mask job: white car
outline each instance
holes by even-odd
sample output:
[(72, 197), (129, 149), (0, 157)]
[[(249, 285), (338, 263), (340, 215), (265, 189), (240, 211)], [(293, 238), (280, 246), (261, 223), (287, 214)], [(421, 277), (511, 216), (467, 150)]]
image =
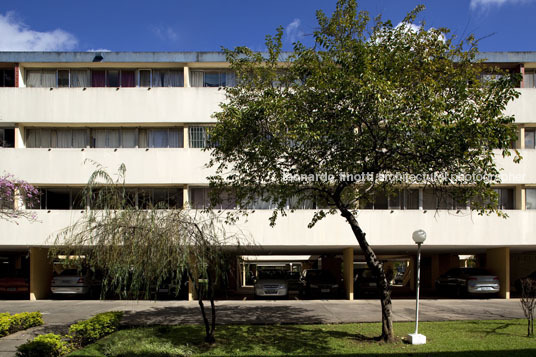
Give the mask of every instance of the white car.
[(51, 291), (53, 294), (64, 295), (88, 295), (93, 292), (93, 290), (96, 286), (96, 282), (91, 279), (87, 274), (81, 274), (75, 269), (66, 269), (59, 274), (53, 277), (51, 281)]
[(286, 280), (287, 276), (285, 271), (274, 269), (267, 269), (265, 270), (260, 270), (255, 284), (254, 291), (255, 297), (284, 297), (288, 296), (288, 284)]

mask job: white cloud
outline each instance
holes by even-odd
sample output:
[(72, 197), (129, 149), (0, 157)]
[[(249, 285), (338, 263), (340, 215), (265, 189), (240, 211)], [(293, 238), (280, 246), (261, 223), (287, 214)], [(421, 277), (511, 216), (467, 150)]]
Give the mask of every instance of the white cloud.
[(474, 10), (478, 8), (485, 9), (487, 9), (493, 6), (500, 7), (503, 5), (508, 4), (525, 3), (530, 2), (535, 0), (471, 0), (470, 3), (470, 7), (473, 11)]
[(304, 35), (303, 31), (300, 30), (301, 20), (299, 19), (295, 19), (285, 27), (285, 34), (287, 38), (290, 43), (293, 43), (301, 39)]
[(43, 32), (31, 30), (28, 26), (21, 21), (15, 18), (14, 12), (8, 12), (4, 15), (0, 14), (0, 51), (47, 51), (70, 50), (74, 49), (78, 42), (75, 36), (63, 30), (59, 29)]
[(169, 26), (153, 26), (151, 29), (154, 34), (162, 40), (167, 40), (176, 41), (178, 37), (177, 33)]
[(107, 49), (100, 48), (96, 49), (89, 49), (85, 52), (111, 52), (111, 50)]
[[(411, 32), (416, 33), (422, 29), (422, 26), (417, 25), (412, 23), (403, 22), (399, 22), (396, 26), (395, 28), (402, 28), (407, 32)], [(446, 42), (446, 37), (442, 34), (440, 34), (439, 37), (441, 41)], [(428, 31), (432, 31), (435, 29), (432, 27), (428, 29)]]

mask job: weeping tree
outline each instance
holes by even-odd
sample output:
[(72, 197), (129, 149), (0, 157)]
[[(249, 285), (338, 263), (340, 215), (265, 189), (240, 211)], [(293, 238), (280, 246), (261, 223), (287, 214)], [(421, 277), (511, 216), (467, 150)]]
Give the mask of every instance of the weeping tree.
[[(276, 225), (277, 217), (289, 213), (288, 199), (296, 205), (289, 207), (315, 206), (309, 227), (330, 214), (339, 214), (346, 220), (369, 266), (377, 274), (382, 312), (382, 341), (394, 341), (390, 286), (383, 267), (359, 222), (358, 209), (374, 201), (375, 197), (397, 195), (407, 187), (425, 187), (436, 195), (438, 201), (463, 203), (482, 214), (501, 213), (492, 184), (500, 182), (499, 172), (494, 161), (496, 155), (511, 156), (509, 149), (516, 138), (515, 118), (503, 114), (506, 104), (518, 96), (514, 88), (517, 77), (493, 68), (486, 68), (478, 58), (477, 41), (472, 37), (457, 40), (445, 29), (425, 29), (424, 24), (415, 24), (416, 17), (423, 8), (417, 6), (397, 27), (379, 17), (371, 21), (367, 12), (358, 10), (355, 0), (339, 0), (332, 16), (317, 11), (318, 26), (312, 35), (312, 47), (296, 41), (290, 53), (282, 51), (283, 29), (279, 28), (276, 34), (266, 38), (266, 52), (260, 53), (245, 47), (225, 50), (226, 57), (236, 74), (237, 86), (226, 88), (226, 100), (215, 115), (217, 123), (210, 133), (212, 144), (210, 165), (217, 173), (210, 178), (215, 201), (222, 191), (231, 191), (241, 207), (250, 207), (255, 200), (269, 201), (275, 208), (269, 222)], [(493, 75), (482, 76), (484, 70)], [(520, 160), (516, 151), (513, 160)]]
[[(177, 296), (186, 279), (192, 284), (197, 296), (206, 332), (205, 341), (209, 343), (215, 342), (216, 308), (214, 302), (216, 292), (229, 268), (228, 264), (231, 251), (228, 246), (238, 246), (239, 242), (236, 236), (226, 234), (217, 217), (207, 212), (202, 214), (178, 208), (172, 209), (162, 205), (148, 201), (140, 208), (134, 192), (125, 186), (125, 168), (122, 164), (115, 178), (109, 175), (100, 165), (92, 175), (82, 196), (89, 207), (75, 223), (63, 230), (56, 236), (54, 246), (50, 253), (52, 257), (65, 256), (64, 265), (76, 267), (80, 270), (90, 269), (94, 272), (98, 272), (103, 275), (101, 298), (110, 293), (118, 295), (123, 298), (150, 298), (162, 286), (175, 286)], [(210, 300), (210, 313), (206, 309), (202, 299)]]

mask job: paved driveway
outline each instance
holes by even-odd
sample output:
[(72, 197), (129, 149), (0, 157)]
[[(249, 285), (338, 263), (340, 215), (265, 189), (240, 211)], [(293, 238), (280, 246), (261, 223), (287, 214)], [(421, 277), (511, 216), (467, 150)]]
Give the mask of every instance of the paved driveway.
[[(202, 323), (197, 302), (177, 301), (116, 301), (70, 300), (11, 301), (0, 301), (0, 312), (16, 313), (26, 311), (40, 311), (44, 314), (45, 326), (23, 331), (0, 339), (0, 356), (13, 356), (16, 346), (37, 334), (51, 332), (64, 332), (69, 325), (77, 320), (86, 319), (100, 312), (119, 310), (125, 311), (123, 323), (131, 325), (158, 324)], [(217, 301), (217, 321), (221, 324), (270, 324), (279, 323), (283, 324), (294, 323), (306, 324), (317, 323), (341, 323), (382, 321), (379, 300), (359, 300), (355, 301), (337, 300), (304, 300), (248, 301)], [(429, 321), (485, 319), (508, 319), (524, 317), (518, 299), (505, 300), (499, 299), (469, 299), (459, 300), (439, 299), (421, 299), (420, 312), (420, 321)], [(393, 313), (395, 321), (414, 321), (415, 301), (410, 299), (393, 299)]]

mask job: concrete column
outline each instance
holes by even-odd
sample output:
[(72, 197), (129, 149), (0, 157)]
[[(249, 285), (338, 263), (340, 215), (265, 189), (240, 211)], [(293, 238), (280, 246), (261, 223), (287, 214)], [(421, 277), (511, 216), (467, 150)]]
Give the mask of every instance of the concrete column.
[(343, 249), (343, 278), (345, 286), (347, 299), (350, 300), (354, 300), (354, 271), (353, 267), (354, 259), (354, 251), (352, 247)]
[(25, 148), (25, 143), (23, 139), (24, 137), (24, 127), (17, 125), (14, 129), (14, 148)]
[(520, 127), (518, 133), (518, 139), (517, 148), (521, 149), (525, 149), (525, 129), (524, 127)]
[(520, 68), (521, 80), (520, 84), (520, 88), (524, 88), (525, 87), (524, 78), (525, 71), (524, 64), (520, 64), (519, 66)]
[(193, 283), (190, 278), (188, 282), (188, 301), (192, 301), (194, 300), (195, 290), (193, 284)]
[(515, 188), (515, 209), (520, 210), (525, 210), (526, 208), (526, 198), (525, 193), (526, 193), (524, 185), (517, 185)]
[(19, 87), (20, 85), (20, 75), (19, 64), (17, 63), (14, 68), (14, 78), (15, 84), (14, 82), (15, 87)]
[(48, 297), (50, 290), (50, 283), (52, 276), (53, 268), (48, 256), (48, 248), (30, 247), (30, 300), (36, 300)]
[(486, 251), (486, 263), (487, 269), (491, 271), (494, 274), (498, 276), (500, 283), (500, 290), (499, 295), (501, 298), (510, 299), (510, 252), (509, 247), (501, 247), (499, 248), (491, 248)]
[(411, 257), (409, 261), (409, 267), (408, 265), (409, 273), (410, 273), (409, 276), (410, 277), (409, 286), (411, 291), (415, 291), (416, 287), (416, 267), (415, 269), (416, 263), (416, 257)]
[(185, 209), (189, 207), (189, 189), (188, 185), (184, 185), (183, 190), (183, 208), (185, 208)]
[(183, 129), (183, 138), (184, 148), (189, 148), (189, 134), (188, 127), (186, 124)]
[(189, 74), (189, 67), (185, 66), (183, 69), (184, 83), (184, 87), (190, 87)]

